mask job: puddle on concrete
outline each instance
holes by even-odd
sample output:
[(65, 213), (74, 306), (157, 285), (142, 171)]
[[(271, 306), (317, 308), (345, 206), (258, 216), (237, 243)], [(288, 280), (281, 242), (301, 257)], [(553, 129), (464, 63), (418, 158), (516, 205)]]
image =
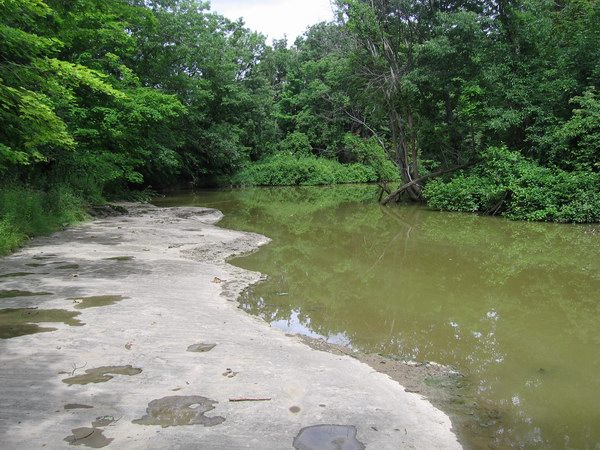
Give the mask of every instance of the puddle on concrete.
[(81, 267), (77, 264), (64, 264), (66, 265), (58, 266), (57, 269), (60, 270), (67, 270), (67, 269), (71, 270), (75, 270), (80, 268)]
[(105, 258), (105, 260), (112, 261), (121, 261), (119, 262), (131, 261), (135, 259), (135, 257), (131, 256), (119, 256), (117, 257)]
[(302, 429), (298, 435), (293, 441), (293, 447), (297, 450), (365, 450), (364, 444), (357, 440), (356, 436), (357, 432), (356, 427), (352, 426), (334, 425), (317, 425), (308, 427)]
[(0, 310), (0, 339), (8, 339), (16, 337), (44, 332), (56, 331), (56, 328), (40, 327), (37, 323), (62, 323), (72, 326), (83, 326), (85, 324), (74, 318), (81, 313), (63, 310), (41, 310), (34, 308), (21, 308), (19, 309), (6, 309)]
[(102, 448), (107, 446), (115, 439), (107, 438), (103, 435), (103, 430), (96, 428), (81, 427), (83, 428), (77, 428), (72, 430), (73, 434), (63, 439), (71, 445), (78, 446), (84, 446), (92, 448)]
[(14, 273), (9, 273), (0, 275), (0, 279), (22, 277), (30, 275), (35, 275), (35, 273), (27, 272), (16, 272)]
[(106, 295), (104, 296), (94, 296), (88, 297), (70, 298), (70, 300), (73, 300), (75, 304), (74, 309), (84, 309), (108, 306), (129, 298), (124, 296), (118, 295)]
[(151, 401), (146, 410), (147, 414), (141, 418), (132, 421), (132, 423), (140, 425), (159, 425), (165, 428), (172, 426), (199, 425), (203, 425), (209, 427), (218, 425), (224, 422), (225, 418), (219, 416), (209, 417), (204, 414), (216, 408), (213, 406), (219, 402), (200, 396), (171, 396)]
[(133, 367), (130, 365), (125, 366), (105, 366), (86, 370), (84, 374), (64, 379), (61, 381), (69, 385), (83, 385), (91, 383), (101, 383), (106, 382), (114, 378), (114, 375), (121, 375), (132, 376), (137, 375), (142, 372), (142, 369)]
[(200, 352), (198, 353), (208, 352), (212, 350), (212, 349), (216, 347), (216, 344), (212, 344), (200, 343), (198, 344), (194, 344), (189, 346), (187, 349), (188, 352)]
[(37, 255), (33, 257), (33, 259), (38, 260), (46, 260), (51, 259), (57, 256), (56, 254), (45, 254), (43, 255)]
[(85, 409), (90, 409), (94, 408), (93, 406), (80, 404), (67, 404), (63, 406), (65, 410)]
[(21, 297), (42, 296), (53, 295), (52, 293), (44, 292), (35, 292), (16, 290), (0, 290), (0, 299), (13, 298)]
[(295, 414), (299, 413), (301, 410), (301, 408), (297, 406), (293, 406), (289, 408), (289, 411)]
[(92, 427), (97, 428), (102, 428), (110, 425), (116, 422), (117, 420), (112, 416), (100, 416), (95, 419), (92, 423)]

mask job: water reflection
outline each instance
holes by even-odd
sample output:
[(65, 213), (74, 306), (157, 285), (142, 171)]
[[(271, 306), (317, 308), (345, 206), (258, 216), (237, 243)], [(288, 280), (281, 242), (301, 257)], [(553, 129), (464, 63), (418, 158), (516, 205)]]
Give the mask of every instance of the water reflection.
[(597, 227), (512, 222), (469, 215), (432, 212), (420, 207), (381, 208), (374, 202), (375, 188), (367, 187), (268, 189), (205, 193), (183, 199), (170, 198), (166, 201), (215, 206), (226, 214), (223, 226), (264, 233), (274, 242), (251, 256), (236, 260), (234, 264), (270, 275), (269, 281), (254, 287), (241, 302), (244, 309), (285, 330), (339, 339), (363, 351), (381, 353), (419, 361), (434, 361), (455, 366), (473, 380), (481, 406), (496, 411), (501, 419), (496, 445), (521, 447), (600, 448), (600, 377), (600, 333), (598, 329), (600, 314), (600, 247)]

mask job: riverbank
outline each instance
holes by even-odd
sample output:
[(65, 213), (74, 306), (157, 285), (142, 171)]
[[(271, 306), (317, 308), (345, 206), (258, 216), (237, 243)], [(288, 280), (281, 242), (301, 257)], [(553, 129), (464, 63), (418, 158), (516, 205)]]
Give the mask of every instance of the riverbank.
[[(262, 275), (231, 266), (224, 259), (251, 251), (268, 242), (264, 236), (222, 229), (215, 225), (222, 216), (218, 211), (199, 208), (164, 209), (128, 204), (129, 215), (98, 220), (45, 238), (34, 239), (32, 245), (0, 261), (3, 318), (0, 427), (2, 448), (44, 447), (61, 449), (69, 444), (121, 448), (291, 448), (295, 438), (298, 448), (312, 448), (301, 443), (311, 431), (322, 437), (341, 432), (349, 441), (356, 428), (356, 439), (368, 448), (460, 448), (447, 417), (418, 394), (406, 392), (402, 386), (353, 358), (315, 350), (239, 310), (235, 302), (240, 290), (259, 280)], [(36, 323), (57, 331), (6, 338), (36, 331)], [(7, 310), (19, 309), (23, 320), (10, 320)], [(306, 427), (335, 424), (346, 427), (309, 429), (301, 434)]]

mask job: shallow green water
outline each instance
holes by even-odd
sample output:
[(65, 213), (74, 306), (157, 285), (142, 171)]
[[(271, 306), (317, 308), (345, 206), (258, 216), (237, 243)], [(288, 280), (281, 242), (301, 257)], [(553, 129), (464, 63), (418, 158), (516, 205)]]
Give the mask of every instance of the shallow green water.
[(433, 361), (454, 366), (471, 380), (479, 407), (496, 411), (492, 443), (498, 447), (600, 449), (600, 227), (511, 222), (500, 219), (436, 212), (413, 206), (382, 208), (375, 202), (376, 187), (338, 187), (328, 188), (258, 189), (236, 191), (214, 191), (156, 201), (163, 205), (183, 204), (216, 207), (225, 213), (224, 227), (260, 232), (274, 241), (253, 255), (235, 260), (234, 264), (270, 275), (269, 281), (254, 287), (242, 300), (242, 308), (285, 330), (319, 336), (369, 352), (374, 352), (420, 361)]

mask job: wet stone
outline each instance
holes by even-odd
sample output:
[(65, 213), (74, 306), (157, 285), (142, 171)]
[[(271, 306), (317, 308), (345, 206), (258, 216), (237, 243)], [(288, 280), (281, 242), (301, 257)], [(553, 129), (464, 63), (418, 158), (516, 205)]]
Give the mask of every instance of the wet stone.
[(16, 290), (0, 290), (0, 299), (15, 298), (21, 297), (44, 296), (53, 295), (52, 293), (44, 292), (35, 292)]
[(82, 326), (85, 324), (74, 318), (81, 313), (63, 310), (41, 310), (34, 308), (21, 308), (19, 309), (6, 309), (0, 310), (0, 339), (7, 339), (44, 332), (56, 331), (56, 328), (40, 327), (37, 323), (63, 323), (70, 326)]
[(104, 296), (96, 296), (86, 297), (72, 298), (69, 300), (73, 300), (75, 304), (74, 309), (85, 309), (99, 307), (109, 306), (128, 298), (124, 296), (120, 295), (106, 295)]
[(133, 376), (141, 373), (142, 369), (133, 367), (130, 365), (125, 366), (105, 366), (86, 370), (84, 374), (64, 379), (61, 381), (69, 385), (83, 385), (93, 383), (101, 383), (109, 381), (116, 375)]
[(196, 352), (201, 353), (210, 351), (216, 347), (216, 344), (212, 344), (200, 343), (198, 344), (194, 344), (189, 346), (187, 349), (188, 352)]
[(304, 428), (303, 428), (298, 435), (293, 441), (293, 447), (297, 450), (365, 450), (364, 444), (357, 440), (356, 436), (357, 432), (356, 427), (352, 426), (338, 425), (318, 425)]
[(93, 406), (80, 404), (67, 404), (63, 406), (65, 410), (85, 409), (90, 409), (94, 408)]
[(200, 396), (171, 396), (151, 401), (146, 410), (147, 414), (139, 419), (132, 421), (132, 423), (140, 425), (158, 425), (164, 428), (172, 426), (201, 425), (208, 427), (219, 425), (225, 421), (225, 418), (219, 416), (209, 417), (204, 414), (216, 408), (213, 406), (219, 402)]
[(114, 439), (106, 438), (103, 434), (103, 430), (96, 428), (81, 427), (83, 428), (77, 428), (72, 430), (73, 434), (63, 439), (71, 445), (78, 446), (83, 446), (93, 448), (102, 448), (108, 446)]

